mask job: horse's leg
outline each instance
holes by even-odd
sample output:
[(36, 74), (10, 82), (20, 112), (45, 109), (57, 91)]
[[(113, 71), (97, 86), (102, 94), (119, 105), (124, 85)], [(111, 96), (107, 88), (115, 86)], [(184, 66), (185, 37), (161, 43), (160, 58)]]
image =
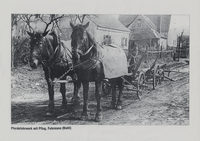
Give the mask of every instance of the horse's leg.
[(101, 92), (102, 85), (102, 81), (95, 81), (95, 95), (97, 102), (97, 112), (95, 118), (95, 120), (99, 122), (100, 121), (102, 120), (102, 111), (101, 102), (102, 92), (101, 94), (102, 90)]
[(89, 82), (84, 82), (82, 83), (83, 87), (83, 111), (81, 115), (81, 117), (84, 121), (84, 119), (88, 119), (88, 112), (87, 114), (88, 108), (88, 96), (89, 86)]
[(115, 108), (116, 98), (116, 81), (112, 79), (110, 80), (112, 92), (112, 98), (110, 108), (114, 109)]
[(47, 78), (48, 89), (49, 97), (49, 103), (47, 111), (46, 116), (52, 116), (54, 108), (54, 86), (51, 82), (50, 83), (51, 79), (48, 80)]
[(116, 108), (120, 110), (121, 108), (122, 103), (121, 98), (122, 93), (123, 89), (123, 82), (124, 84), (123, 79), (119, 78), (118, 78), (117, 82), (118, 80), (117, 84), (118, 82), (118, 88), (119, 92), (117, 104)]
[(62, 102), (61, 109), (62, 111), (66, 111), (67, 109), (67, 105), (66, 94), (66, 90), (65, 83), (60, 83), (60, 91), (62, 95)]
[(73, 96), (71, 102), (75, 105), (79, 105), (80, 103), (80, 101), (79, 90), (81, 86), (81, 82), (79, 81), (77, 81), (73, 83), (74, 85), (74, 89)]
[(46, 116), (52, 116), (53, 115), (54, 105), (54, 84), (53, 86), (52, 81), (55, 79), (53, 78), (49, 78), (52, 77), (48, 74), (50, 73), (48, 69), (44, 66), (43, 65), (43, 69), (45, 74), (45, 78), (47, 82), (48, 87), (49, 101), (48, 107), (47, 111)]

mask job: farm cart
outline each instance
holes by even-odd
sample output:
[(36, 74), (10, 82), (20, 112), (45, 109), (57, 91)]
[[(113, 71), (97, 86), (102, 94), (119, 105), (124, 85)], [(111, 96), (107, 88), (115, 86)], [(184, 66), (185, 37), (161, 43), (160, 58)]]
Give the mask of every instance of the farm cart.
[[(143, 54), (141, 58), (139, 60), (137, 64), (131, 64), (128, 68), (128, 69), (130, 72), (129, 74), (123, 77), (121, 77), (124, 81), (124, 87), (128, 90), (135, 91), (137, 95), (137, 96), (140, 100), (142, 97), (142, 93), (145, 87), (146, 87), (145, 82), (145, 75), (142, 71), (138, 71), (139, 68), (145, 56), (145, 54)], [(111, 91), (111, 86), (108, 79), (106, 79), (103, 81), (102, 88), (103, 92), (105, 95), (109, 95)]]

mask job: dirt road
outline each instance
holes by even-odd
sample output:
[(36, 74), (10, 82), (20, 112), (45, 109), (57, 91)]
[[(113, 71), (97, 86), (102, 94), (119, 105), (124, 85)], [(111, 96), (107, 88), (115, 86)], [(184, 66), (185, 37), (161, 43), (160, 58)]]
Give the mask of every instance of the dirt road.
[[(189, 65), (181, 66), (172, 66), (171, 70), (173, 69), (180, 72), (174, 72), (169, 75), (176, 81), (165, 80), (162, 84), (157, 86), (155, 90), (153, 90), (151, 85), (147, 88), (143, 94), (142, 100), (138, 100), (135, 92), (129, 91), (123, 91), (123, 95), (122, 99), (123, 101), (122, 110), (114, 110), (108, 108), (111, 100), (111, 96), (107, 96), (102, 98), (103, 112), (103, 120), (100, 122), (93, 122), (96, 110), (96, 101), (94, 95), (94, 87), (91, 83), (89, 94), (89, 109), (90, 119), (86, 121), (82, 121), (79, 117), (81, 113), (82, 109), (82, 104), (78, 107), (75, 108), (69, 105), (69, 111), (66, 113), (62, 113), (60, 109), (61, 101), (61, 95), (59, 92), (58, 86), (56, 86), (55, 91), (55, 113), (53, 117), (46, 117), (44, 116), (48, 103), (48, 96), (46, 83), (44, 79), (43, 74), (40, 69), (32, 70), (28, 67), (24, 67), (16, 70), (12, 70), (12, 76), (11, 113), (11, 120), (12, 124), (19, 124), (44, 125), (48, 124), (53, 125), (53, 124), (60, 125), (125, 125), (189, 125)], [(72, 88), (73, 88), (71, 84), (67, 84), (67, 100), (70, 101), (72, 94)], [(82, 88), (80, 91), (80, 95), (82, 95)], [(179, 65), (183, 65), (183, 63), (179, 63)]]

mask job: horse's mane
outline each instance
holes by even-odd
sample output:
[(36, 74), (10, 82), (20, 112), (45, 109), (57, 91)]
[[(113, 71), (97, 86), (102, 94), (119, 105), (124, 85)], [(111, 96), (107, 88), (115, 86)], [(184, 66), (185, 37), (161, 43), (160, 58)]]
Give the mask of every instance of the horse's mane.
[(96, 46), (97, 43), (96, 42), (94, 37), (92, 37), (91, 32), (90, 34), (87, 30), (86, 33), (88, 37), (90, 43), (90, 47), (92, 45)]

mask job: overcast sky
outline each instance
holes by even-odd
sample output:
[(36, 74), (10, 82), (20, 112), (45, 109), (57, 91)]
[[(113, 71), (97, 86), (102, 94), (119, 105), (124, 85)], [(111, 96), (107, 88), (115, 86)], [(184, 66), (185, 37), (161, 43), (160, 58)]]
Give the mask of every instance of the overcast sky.
[(179, 36), (184, 29), (184, 31), (183, 35), (189, 35), (190, 28), (189, 19), (190, 21), (189, 17), (190, 19), (189, 15), (172, 15), (171, 18), (171, 25), (170, 25), (171, 27), (176, 29), (176, 32)]

